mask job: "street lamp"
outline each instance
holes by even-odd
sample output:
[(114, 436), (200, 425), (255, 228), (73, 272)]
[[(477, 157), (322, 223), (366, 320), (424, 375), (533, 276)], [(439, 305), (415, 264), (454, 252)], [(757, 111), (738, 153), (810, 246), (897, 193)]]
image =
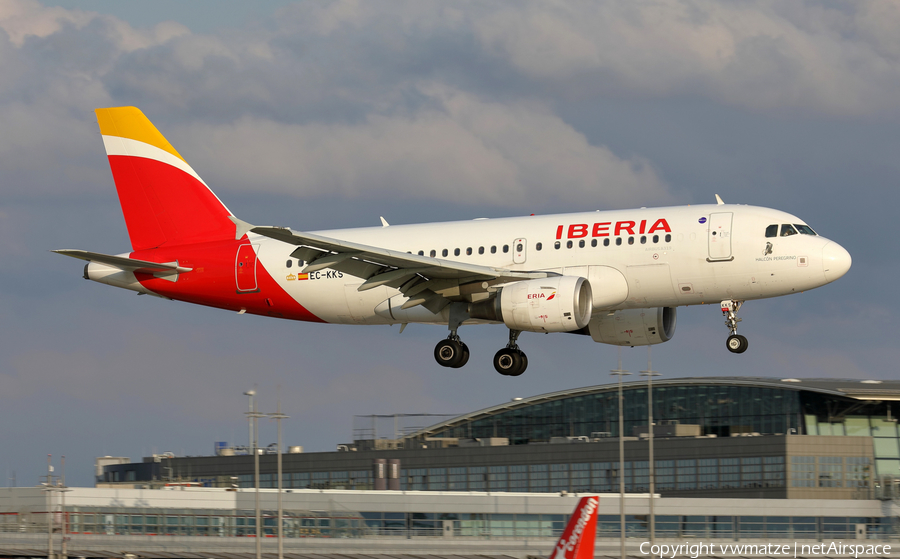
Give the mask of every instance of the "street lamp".
[(282, 492), (283, 488), (282, 471), (282, 431), (281, 420), (289, 417), (281, 412), (280, 405), (280, 397), (277, 402), (277, 407), (276, 412), (268, 415), (269, 419), (275, 419), (277, 423), (277, 476), (278, 480), (277, 491), (277, 522), (278, 529), (277, 533), (278, 545), (278, 559), (283, 559), (283, 515)]
[[(249, 396), (249, 413), (253, 413), (254, 409), (253, 401), (256, 393), (255, 389), (249, 390), (242, 394)], [(248, 448), (252, 449), (253, 443), (253, 427), (252, 422), (249, 423), (249, 429)]]
[(651, 349), (652, 346), (648, 346), (648, 363), (647, 370), (639, 372), (641, 376), (646, 376), (648, 381), (648, 430), (649, 452), (649, 536), (651, 547), (655, 542), (655, 522), (654, 509), (655, 475), (654, 446), (653, 447), (654, 433), (652, 388), (652, 377), (662, 375), (652, 370)]
[(625, 542), (625, 508), (624, 503), (625, 491), (624, 468), (624, 426), (623, 411), (624, 403), (622, 387), (622, 377), (626, 375), (630, 375), (630, 372), (622, 369), (621, 346), (618, 349), (618, 365), (617, 369), (611, 370), (611, 374), (618, 376), (618, 416), (619, 438), (619, 474), (620, 496), (620, 547), (621, 559), (626, 559)]
[(250, 426), (251, 450), (254, 455), (254, 474), (255, 496), (256, 548), (256, 559), (261, 559), (262, 554), (261, 549), (261, 537), (262, 539), (261, 522), (259, 472), (258, 430), (258, 418), (266, 416), (256, 411), (256, 402), (254, 398), (256, 391), (251, 389), (243, 394), (250, 396), (250, 411), (246, 412)]

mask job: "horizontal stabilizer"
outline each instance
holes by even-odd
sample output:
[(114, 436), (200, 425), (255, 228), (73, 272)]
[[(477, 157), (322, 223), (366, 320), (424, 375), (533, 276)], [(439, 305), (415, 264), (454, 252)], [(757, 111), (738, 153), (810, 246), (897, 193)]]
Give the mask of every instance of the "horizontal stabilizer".
[(116, 268), (128, 271), (148, 274), (173, 273), (183, 273), (191, 271), (193, 269), (178, 266), (178, 262), (170, 263), (159, 263), (134, 259), (126, 257), (109, 255), (81, 250), (73, 249), (62, 249), (51, 251), (82, 260), (99, 263)]

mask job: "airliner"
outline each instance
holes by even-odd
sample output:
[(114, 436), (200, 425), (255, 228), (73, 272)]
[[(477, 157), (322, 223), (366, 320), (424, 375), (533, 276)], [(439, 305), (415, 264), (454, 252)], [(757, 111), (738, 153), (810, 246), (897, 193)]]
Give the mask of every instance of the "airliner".
[(731, 353), (744, 353), (748, 339), (737, 333), (738, 311), (745, 302), (803, 292), (837, 280), (849, 270), (852, 257), (837, 243), (819, 235), (800, 218), (779, 210), (726, 203), (716, 194), (716, 204), (573, 213), (392, 226), (382, 216), (380, 226), (309, 232), (282, 227), (253, 225), (236, 217), (139, 109), (130, 106), (95, 110), (133, 250), (116, 256), (68, 248), (55, 252), (86, 261), (83, 278), (135, 292), (232, 311), (299, 321), (363, 325), (430, 324), (447, 326), (449, 335), (437, 343), (433, 353), (438, 365), (457, 369), (467, 363), (470, 352), (458, 333), (461, 326), (502, 323), (508, 330), (508, 342), (493, 357), (494, 368), (504, 376), (521, 376), (529, 361), (517, 342), (522, 332), (581, 334), (601, 344), (640, 346), (666, 342), (674, 336), (678, 306), (719, 304), (729, 332), (725, 345)]

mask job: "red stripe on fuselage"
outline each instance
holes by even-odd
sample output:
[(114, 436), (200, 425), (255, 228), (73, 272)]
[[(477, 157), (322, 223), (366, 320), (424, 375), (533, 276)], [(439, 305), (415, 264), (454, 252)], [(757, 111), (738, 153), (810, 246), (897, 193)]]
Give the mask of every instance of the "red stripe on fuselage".
[(132, 258), (156, 262), (178, 262), (180, 267), (191, 268), (190, 272), (180, 273), (176, 282), (146, 274), (136, 273), (135, 276), (143, 286), (153, 292), (176, 300), (234, 311), (245, 309), (247, 313), (310, 322), (326, 322), (313, 314), (291, 297), (271, 276), (265, 269), (260, 259), (256, 258), (256, 271), (257, 289), (251, 292), (239, 292), (236, 283), (236, 258), (239, 246), (250, 244), (245, 237), (238, 241), (232, 240), (167, 247), (130, 253)]

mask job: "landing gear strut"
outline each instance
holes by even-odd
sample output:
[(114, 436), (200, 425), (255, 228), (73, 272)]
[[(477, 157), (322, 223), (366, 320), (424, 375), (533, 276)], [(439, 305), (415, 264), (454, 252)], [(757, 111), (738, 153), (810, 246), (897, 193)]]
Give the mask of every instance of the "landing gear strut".
[(527, 357), (523, 351), (518, 348), (516, 341), (521, 332), (514, 330), (509, 330), (509, 342), (506, 347), (499, 350), (494, 356), (493, 363), (496, 370), (501, 374), (507, 376), (519, 376), (526, 370), (528, 363)]
[(460, 368), (464, 366), (469, 359), (469, 349), (460, 339), (457, 332), (460, 325), (468, 316), (464, 305), (457, 303), (452, 303), (450, 310), (450, 320), (448, 325), (450, 333), (447, 339), (439, 341), (434, 350), (434, 356), (438, 364), (445, 367), (454, 368)]
[(746, 351), (748, 347), (748, 341), (746, 337), (737, 334), (737, 325), (742, 319), (735, 317), (742, 305), (744, 301), (725, 300), (721, 302), (721, 310), (726, 319), (725, 323), (727, 328), (731, 331), (731, 335), (727, 338), (726, 345), (729, 351), (733, 353), (742, 353)]

